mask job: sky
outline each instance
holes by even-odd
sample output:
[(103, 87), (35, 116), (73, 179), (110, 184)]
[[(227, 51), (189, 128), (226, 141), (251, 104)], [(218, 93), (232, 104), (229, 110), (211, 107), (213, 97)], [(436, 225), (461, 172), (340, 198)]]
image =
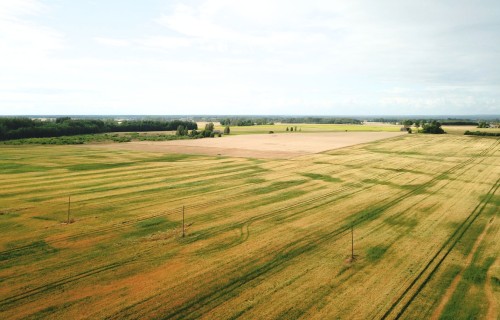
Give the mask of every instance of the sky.
[(266, 115), (437, 115), (500, 114), (500, 0), (464, 0), (349, 0), (260, 0), (246, 1), (224, 0), (146, 0), (142, 1), (120, 0), (0, 0), (0, 115), (89, 115), (104, 114), (193, 115), (197, 114)]

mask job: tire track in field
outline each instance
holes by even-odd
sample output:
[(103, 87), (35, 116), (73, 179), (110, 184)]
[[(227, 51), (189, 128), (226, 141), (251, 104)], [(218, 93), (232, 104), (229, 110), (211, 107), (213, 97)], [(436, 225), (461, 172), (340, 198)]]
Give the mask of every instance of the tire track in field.
[[(384, 211), (407, 198), (415, 194), (417, 194), (432, 186), (435, 183), (441, 180), (446, 177), (450, 174), (454, 173), (459, 170), (474, 162), (477, 158), (470, 158), (465, 161), (458, 164), (449, 169), (434, 177), (430, 180), (426, 182), (419, 185), (405, 194), (397, 198), (382, 206), (368, 212), (355, 219), (352, 223), (357, 224), (355, 220), (359, 219), (362, 221), (369, 219), (375, 218)], [(492, 145), (488, 148), (482, 151), (478, 156), (482, 157), (488, 154), (492, 150), (493, 150), (500, 141), (497, 143)]]
[[(349, 230), (350, 226), (351, 225), (347, 226), (346, 226), (339, 228), (331, 233), (330, 232), (330, 236), (325, 239), (321, 241), (318, 242), (320, 243), (329, 240), (333, 237), (340, 235), (345, 232)], [(308, 250), (298, 250), (300, 251), (299, 255), (311, 249), (311, 246), (306, 244), (306, 249)], [(287, 256), (294, 256), (294, 254), (289, 254), (286, 250), (282, 250), (281, 254)], [(271, 270), (274, 268), (260, 268), (260, 270), (267, 270), (266, 272)], [(362, 220), (358, 221), (354, 223), (358, 224), (364, 221)], [(289, 210), (290, 207), (287, 207), (286, 210)], [(297, 250), (292, 250), (292, 253), (296, 251)], [(454, 168), (451, 168), (449, 171)], [(400, 199), (403, 199), (403, 198), (400, 197)], [(223, 199), (224, 201), (227, 199)], [(293, 245), (294, 243), (290, 244)], [(239, 194), (238, 197), (240, 196)], [(300, 249), (302, 248), (297, 248)]]
[[(456, 170), (464, 168), (467, 165), (475, 161), (477, 157), (482, 157), (479, 163), (483, 162), (490, 152), (494, 153), (497, 151), (496, 148), (500, 143), (500, 141), (497, 140), (477, 155), (476, 157), (472, 157), (463, 163), (463, 165), (459, 164), (449, 170), (452, 172), (445, 172), (441, 174), (441, 175), (432, 180), (439, 180), (444, 177), (451, 173), (454, 173)], [(415, 283), (421, 275), (419, 274), (412, 282), (410, 285), (396, 301), (386, 312), (381, 319), (385, 319), (389, 314), (395, 307), (395, 304), (399, 303), (402, 298), (402, 296), (406, 294), (410, 287), (414, 285), (414, 281)], [(482, 202), (480, 202), (469, 216), (464, 221), (454, 233), (455, 234), (460, 227), (467, 221)], [(442, 251), (443, 247), (441, 248), (436, 255), (437, 255)], [(424, 269), (428, 267), (431, 262), (429, 262)], [(451, 237), (445, 243), (445, 244), (449, 242)], [(405, 310), (407, 308), (409, 304), (405, 306)], [(431, 261), (436, 257), (434, 256)], [(410, 300), (412, 300), (416, 297), (414, 297)]]
[[(345, 229), (345, 230), (338, 230), (336, 231), (340, 233), (339, 234), (345, 231), (346, 230), (349, 230), (348, 229), (348, 227), (343, 229)], [(290, 208), (291, 207), (287, 207), (286, 210), (289, 210)], [(315, 199), (311, 201), (316, 201), (316, 199)], [(323, 197), (327, 196), (329, 195), (325, 195)], [(338, 191), (337, 189), (336, 191)], [(227, 200), (226, 198), (225, 200)]]
[[(445, 177), (449, 174), (458, 174), (458, 170), (465, 170), (467, 165), (476, 160), (477, 159), (471, 159), (473, 160), (458, 168), (452, 168), (452, 171), (442, 173), (442, 174), (429, 182), (430, 186), (426, 186), (431, 188), (432, 183), (436, 182), (436, 180), (440, 180)], [(494, 145), (479, 154), (483, 157), (478, 162), (473, 164), (474, 167), (480, 164), (484, 161), (486, 156), (490, 156), (487, 154), (492, 151), (495, 152), (497, 151), (493, 148), (497, 145)], [(375, 227), (366, 234), (369, 235), (379, 230), (385, 226), (381, 224), (377, 227)], [(441, 189), (453, 182), (456, 181), (457, 177), (453, 177), (455, 178), (447, 179), (445, 184), (441, 188)], [(402, 213), (397, 213), (389, 217), (401, 217), (409, 214), (407, 211)], [(422, 201), (433, 195), (431, 193), (422, 199)], [(470, 171), (470, 168), (466, 169)]]
[(155, 248), (150, 248), (150, 249), (141, 251), (141, 254), (129, 259), (125, 259), (115, 262), (92, 268), (70, 276), (64, 277), (58, 280), (35, 287), (0, 300), (0, 311), (6, 311), (8, 310), (7, 306), (11, 305), (34, 296), (42, 294), (58, 288), (62, 286), (76, 282), (102, 273), (108, 271), (112, 271), (117, 268), (126, 266), (138, 262), (139, 258), (146, 255), (155, 250)]
[[(240, 228), (246, 228), (246, 231), (242, 231), (242, 235), (243, 239), (247, 239), (249, 234), (248, 228), (251, 223), (273, 216), (278, 213), (288, 212), (290, 210), (299, 208), (307, 204), (313, 203), (313, 206), (305, 209), (301, 213), (326, 205), (338, 200), (340, 198), (330, 199), (326, 202), (320, 203), (315, 203), (319, 200), (323, 199), (327, 199), (333, 194), (343, 191), (352, 189), (354, 187), (345, 187), (340, 189), (339, 189), (317, 197), (296, 203), (290, 206), (275, 209), (264, 214), (250, 218), (240, 225)], [(217, 233), (219, 233), (235, 229), (234, 223), (223, 228), (217, 228)], [(366, 191), (366, 189), (360, 189), (351, 193), (345, 194), (340, 197), (343, 198), (351, 196), (360, 192)], [(350, 226), (347, 226), (341, 229), (336, 230), (337, 234), (342, 234), (344, 232), (349, 230)], [(141, 304), (149, 300), (154, 298), (154, 296), (133, 305)], [(297, 241), (309, 240), (307, 236), (305, 238)], [(400, 175), (399, 173), (393, 177)], [(374, 187), (372, 186), (367, 188)]]
[[(151, 182), (145, 182), (138, 184), (133, 184), (134, 182), (143, 180), (148, 181), (147, 179), (153, 176), (157, 177), (159, 179), (166, 179), (158, 176), (164, 173), (162, 170), (157, 170), (150, 173), (146, 176), (136, 177), (130, 180), (130, 176), (134, 176), (134, 174), (129, 174), (122, 176), (121, 180), (114, 180), (108, 183), (102, 184), (98, 181), (89, 186), (77, 186), (78, 190), (71, 193), (72, 196), (84, 196), (93, 194), (98, 191), (103, 193), (117, 190), (126, 191), (119, 194), (114, 194), (111, 196), (124, 196), (131, 193), (137, 193), (138, 191), (131, 192), (126, 189), (131, 189), (152, 184)], [(177, 182), (177, 184), (185, 183), (186, 179), (194, 178), (205, 177), (203, 181), (210, 177), (215, 179), (219, 176), (224, 176), (232, 173), (245, 171), (249, 170), (258, 171), (260, 168), (252, 164), (247, 166), (242, 166), (235, 168), (228, 168), (224, 170), (210, 170), (203, 174), (197, 174), (190, 176), (188, 176), (184, 179), (179, 178), (179, 181), (158, 181), (154, 184), (165, 184), (168, 186), (169, 183)], [(25, 201), (32, 202), (37, 201), (43, 203), (44, 207), (48, 208), (56, 206), (61, 206), (61, 202), (56, 202), (52, 199), (59, 198), (62, 198), (62, 195), (55, 195), (52, 193), (46, 193), (54, 189), (45, 189), (43, 194), (38, 195), (37, 197), (25, 200)], [(109, 197), (107, 194), (101, 197), (95, 197), (88, 200), (76, 201), (75, 204), (90, 201), (98, 201), (101, 199)], [(115, 185), (120, 181), (127, 181), (127, 185)], [(142, 191), (152, 190), (153, 191), (157, 188), (143, 189)], [(34, 191), (28, 191), (23, 193), (31, 194)], [(50, 199), (52, 200), (41, 200), (39, 199)], [(12, 194), (17, 196), (17, 193)], [(67, 196), (69, 192), (64, 195)]]
[[(49, 243), (58, 243), (64, 241), (76, 240), (83, 237), (101, 234), (125, 228), (131, 226), (136, 223), (155, 218), (168, 216), (175, 214), (181, 214), (182, 210), (179, 206), (175, 208), (171, 209), (154, 214), (123, 221), (113, 225), (84, 232), (54, 239)], [(202, 202), (196, 204), (186, 205), (185, 208), (194, 210), (197, 209), (215, 205), (222, 203), (228, 203), (227, 206), (231, 206), (230, 201), (232, 200), (239, 199), (244, 196), (252, 194), (252, 192), (239, 194)], [(281, 212), (289, 208), (293, 208), (299, 205), (303, 205), (326, 198), (336, 193), (351, 189), (351, 187), (342, 187), (342, 188), (334, 190), (326, 194), (309, 199), (304, 202), (300, 202), (292, 206), (290, 206), (280, 209)], [(0, 261), (7, 260), (3, 256), (11, 254), (15, 252), (30, 249), (37, 246), (37, 243), (32, 243), (27, 245), (5, 250), (0, 252)], [(226, 231), (218, 229), (220, 232)], [(273, 212), (266, 214), (267, 215), (272, 214)], [(231, 228), (235, 228), (233, 224)]]
[[(14, 303), (51, 290), (63, 285), (68, 284), (93, 275), (114, 269), (130, 262), (132, 260), (124, 260), (119, 262), (114, 263), (86, 271), (74, 276), (55, 281), (22, 293), (17, 294), (0, 301), (0, 307)], [(242, 235), (243, 239), (248, 238), (249, 233), (248, 226), (253, 222), (280, 212), (285, 212), (291, 209), (297, 208), (330, 197), (332, 194), (340, 192), (339, 190), (335, 190), (328, 193), (308, 200), (299, 202), (293, 205), (277, 209), (257, 217), (253, 217), (246, 222), (246, 231), (242, 231)], [(324, 205), (332, 201), (337, 201), (337, 198), (326, 203), (316, 204), (313, 208)], [(233, 224), (226, 229), (231, 230), (235, 228)], [(344, 187), (341, 191), (352, 189), (349, 187)], [(356, 190), (354, 193), (360, 192), (365, 190)], [(343, 196), (344, 198), (353, 194), (348, 194)], [(224, 230), (219, 229), (218, 232), (224, 232)], [(199, 205), (204, 206), (205, 202)], [(309, 208), (305, 211), (313, 209)]]
[(54, 289), (63, 285), (87, 278), (94, 275), (116, 268), (116, 267), (125, 265), (126, 263), (130, 263), (130, 261), (120, 261), (99, 267), (90, 269), (86, 271), (77, 274), (73, 276), (68, 277), (37, 287), (33, 288), (21, 293), (16, 294), (4, 299), (0, 300), (0, 311), (6, 311), (5, 307), (19, 301), (45, 292)]
[[(411, 303), (424, 287), (435, 273), (445, 259), (472, 224), (483, 211), (486, 206), (496, 192), (500, 185), (500, 178), (495, 183), (489, 190), (487, 195), (474, 209), (471, 213), (460, 225), (440, 248), (433, 256), (431, 259), (398, 298), (394, 301), (386, 312), (382, 315), (381, 319), (387, 319), (394, 313), (394, 318), (399, 319), (403, 314)], [(412, 293), (412, 288), (415, 291)]]
[[(79, 201), (73, 201), (71, 205), (77, 205), (81, 204), (82, 207), (88, 207), (97, 208), (99, 206), (83, 203), (89, 201), (97, 201), (103, 198), (109, 198), (109, 196), (105, 196), (103, 197), (95, 198)], [(252, 163), (242, 163), (232, 163), (230, 170), (234, 170), (234, 168), (243, 168), (255, 165)], [(58, 207), (65, 206), (65, 202), (61, 203), (59, 202), (55, 203), (51, 201), (45, 201), (44, 206), (48, 208), (53, 207)], [(153, 169), (143, 168), (140, 169), (141, 172), (147, 171), (150, 175), (164, 168), (162, 167), (157, 167)], [(116, 172), (116, 168), (115, 170), (105, 177), (114, 177), (122, 175), (122, 171)], [(78, 174), (74, 179), (79, 179), (83, 176), (93, 176), (97, 173), (93, 172), (91, 173)], [(263, 168), (266, 170), (271, 170), (277, 168), (282, 167), (281, 161), (277, 165), (269, 168)], [(112, 201), (105, 202), (107, 206), (111, 203), (123, 202), (122, 198)], [(218, 170), (212, 170), (210, 171), (216, 171), (211, 174), (217, 174), (221, 171), (228, 171), (226, 170), (216, 169)], [(123, 193), (117, 195), (113, 195), (111, 197), (124, 196), (130, 193)], [(194, 175), (190, 177), (199, 177), (204, 175)], [(143, 196), (137, 196), (133, 198), (140, 198)], [(172, 166), (167, 169), (174, 169)], [(297, 165), (294, 162), (293, 165)], [(137, 192), (132, 192), (133, 194)], [(362, 159), (359, 160), (362, 161)]]
[[(273, 259), (269, 262), (265, 263), (255, 270), (231, 281), (223, 286), (214, 288), (212, 291), (206, 294), (202, 294), (196, 299), (168, 313), (164, 318), (170, 318), (190, 316), (197, 310), (188, 311), (197, 305), (206, 305), (215, 302), (220, 298), (237, 290), (244, 284), (246, 284), (272, 271), (277, 272), (283, 268), (296, 257), (317, 247), (324, 242), (338, 238), (350, 230), (351, 225), (360, 225), (368, 219), (365, 215), (354, 221), (334, 230), (329, 233), (318, 236), (316, 231), (305, 236), (291, 243), (281, 250), (277, 252)], [(456, 165), (435, 177), (428, 182), (397, 198), (371, 211), (376, 213), (380, 213), (395, 205), (403, 200), (427, 187), (430, 183), (440, 180), (446, 175), (462, 168), (474, 161), (476, 159), (472, 158)], [(128, 310), (155, 298), (157, 296), (152, 296), (123, 310), (126, 316)], [(292, 246), (302, 241), (308, 241), (297, 249)], [(123, 313), (118, 313), (113, 316), (123, 317)], [(220, 282), (221, 279), (217, 278), (214, 283)], [(213, 308), (222, 303), (223, 301), (212, 307)], [(485, 150), (481, 155), (490, 151)], [(281, 259), (284, 255), (288, 259)], [(157, 311), (154, 309), (148, 311)], [(186, 314), (183, 312), (190, 312)]]
[[(59, 238), (60, 241), (73, 240), (80, 237), (92, 235), (99, 233), (120, 229), (133, 223), (144, 221), (144, 220), (156, 218), (162, 216), (166, 216), (180, 213), (181, 207), (176, 207), (176, 208), (151, 214), (128, 220), (125, 220), (119, 223), (113, 225), (74, 235), (71, 235), (67, 237)], [(220, 198), (191, 205), (185, 207), (189, 209), (196, 209), (211, 205), (215, 205), (219, 203), (227, 202), (229, 200), (237, 199), (243, 196), (252, 194), (250, 192), (246, 192)], [(0, 262), (2, 259), (2, 255), (25, 249), (28, 249), (38, 244), (30, 244), (0, 251)], [(230, 187), (210, 192), (204, 193), (204, 195), (208, 195), (221, 192), (221, 190), (225, 191), (242, 188), (240, 185)], [(188, 200), (199, 197), (198, 195), (172, 199), (171, 201)], [(296, 175), (294, 174), (289, 174), (270, 180), (266, 180), (271, 182), (280, 179)], [(124, 199), (120, 199), (115, 202), (122, 202)], [(247, 184), (257, 184), (260, 182), (250, 183)], [(100, 208), (97, 206), (92, 206), (96, 209)], [(108, 206), (110, 203), (106, 203)], [(133, 209), (137, 211), (137, 208)]]
[[(432, 186), (434, 182), (442, 179), (442, 177), (452, 173), (454, 174), (461, 170), (465, 169), (466, 167), (477, 159), (473, 158), (469, 160), (461, 163), (460, 163), (435, 177), (428, 182), (414, 189), (407, 194), (403, 195), (399, 198), (395, 199), (390, 203), (385, 204), (378, 208), (372, 211), (372, 214), (384, 211), (390, 207), (404, 200), (410, 195), (414, 193), (418, 193), (422, 189)], [(482, 151), (479, 156), (483, 156), (479, 162), (472, 164), (475, 166), (481, 163), (486, 159), (484, 156), (487, 156), (490, 151), (495, 152), (495, 143), (488, 148)], [(381, 229), (384, 225), (383, 223), (379, 223), (379, 225), (372, 228), (368, 234), (371, 234), (377, 230)], [(397, 213), (390, 216), (391, 217), (400, 217), (409, 214), (406, 210), (401, 213)], [(306, 308), (312, 308), (316, 303), (316, 301), (312, 301)], [(453, 180), (448, 180), (445, 185), (447, 185), (452, 182), (456, 180), (456, 178), (451, 179)], [(321, 294), (324, 296), (328, 294), (326, 291)], [(358, 222), (354, 224), (357, 225), (363, 221)], [(332, 291), (334, 287), (330, 287), (330, 291)]]
[[(275, 264), (266, 267), (267, 263), (262, 267), (256, 270), (259, 272), (252, 272), (248, 275), (241, 277), (246, 281), (237, 281), (235, 286), (232, 282), (222, 288), (216, 288), (211, 292), (187, 304), (168, 314), (164, 318), (166, 319), (178, 316), (182, 317), (191, 315), (193, 313), (183, 314), (184, 311), (188, 311), (192, 307), (196, 305), (206, 305), (214, 301), (219, 297), (228, 294), (237, 289), (244, 284), (256, 279), (262, 275), (272, 270), (278, 272), (275, 268), (278, 266), (289, 263), (293, 259), (298, 256), (313, 249), (323, 243), (338, 238), (350, 230), (351, 225), (358, 226), (367, 220), (367, 216), (362, 216), (361, 219), (357, 219), (352, 222), (334, 230), (328, 235), (317, 236), (317, 231), (291, 243), (293, 244), (303, 240), (309, 240), (316, 245), (306, 243), (303, 247), (296, 249), (301, 252), (296, 255), (286, 251), (288, 246), (278, 252), (273, 260), (283, 255), (291, 258)], [(472, 158), (458, 164), (435, 177), (428, 182), (393, 200), (388, 203), (383, 205), (372, 211), (377, 214), (382, 212), (395, 205), (403, 200), (427, 187), (434, 182), (440, 180), (446, 175), (456, 171), (466, 166), (476, 159)], [(493, 145), (479, 154), (482, 156), (486, 154), (495, 146)]]
[[(114, 194), (110, 196), (95, 197), (90, 199), (83, 200), (77, 201), (72, 201), (72, 205), (80, 206), (80, 208), (88, 208), (99, 209), (102, 207), (108, 206), (114, 203), (121, 203), (125, 200), (121, 197), (128, 196), (126, 200), (143, 198), (143, 195), (131, 196), (131, 194), (135, 194), (139, 191), (132, 191), (119, 194)], [(252, 163), (248, 164), (238, 164), (233, 165), (228, 169), (222, 169), (212, 170), (208, 172), (209, 176), (206, 174), (197, 174), (188, 176), (188, 178), (193, 178), (204, 177), (205, 179), (195, 181), (205, 181), (207, 177), (212, 176), (212, 177), (218, 174), (232, 173), (236, 170), (255, 169), (255, 164)], [(42, 204), (47, 208), (66, 206), (66, 197), (63, 202), (44, 201)], [(114, 198), (119, 197), (118, 199), (105, 202), (106, 203), (100, 206), (92, 204), (103, 199), (110, 198), (110, 197)], [(158, 174), (162, 172), (157, 170), (162, 168), (155, 168), (153, 172), (148, 174)], [(155, 189), (147, 189), (141, 191), (143, 192), (155, 192), (156, 187)], [(263, 170), (271, 170), (280, 167), (278, 164), (276, 167), (266, 168)], [(132, 188), (137, 186), (135, 185), (133, 186), (127, 186), (124, 188)], [(231, 187), (231, 189), (237, 188), (238, 186), (234, 187)], [(237, 172), (241, 174), (241, 170)], [(210, 193), (217, 193), (215, 191)], [(95, 176), (95, 173), (91, 174)], [(94, 202), (92, 203), (86, 203), (88, 202)], [(118, 176), (120, 173), (117, 173)]]
[[(123, 263), (114, 263), (107, 265), (86, 271), (79, 274), (75, 276), (52, 282), (36, 288), (10, 297), (6, 299), (0, 301), (0, 306), (1, 306), (15, 302), (21, 299), (25, 299), (43, 292), (50, 290), (59, 286), (65, 284), (76, 281), (84, 277), (86, 277), (108, 270), (110, 270), (123, 265)], [(246, 232), (242, 230), (242, 236), (246, 237), (243, 233), (248, 233), (248, 229)]]
[[(440, 180), (442, 175), (447, 175), (451, 173), (456, 174), (460, 170), (465, 170), (466, 166), (477, 159), (472, 159), (472, 161), (468, 161), (457, 167), (450, 168), (448, 171), (444, 172), (433, 179), (428, 183), (432, 184), (432, 182), (436, 180)], [(472, 165), (475, 166), (482, 163), (486, 158), (491, 151), (496, 152), (495, 147), (495, 143), (493, 145), (484, 150), (479, 154), (484, 157), (480, 160)], [(384, 227), (384, 223), (379, 223), (378, 226), (375, 226), (364, 236), (369, 235), (378, 230)], [(401, 213), (395, 213), (389, 217), (399, 217), (404, 216), (409, 214), (406, 210)], [(445, 186), (456, 180), (456, 177), (450, 180), (447, 180)], [(309, 304), (307, 308), (311, 308), (317, 303), (314, 301)], [(322, 296), (327, 295), (327, 293), (323, 293)], [(334, 290), (330, 287), (330, 291)], [(411, 192), (415, 192), (413, 189)], [(431, 195), (426, 196), (430, 197)]]
[(464, 265), (461, 271), (453, 280), (443, 296), (442, 296), (437, 308), (436, 308), (431, 316), (430, 320), (438, 320), (440, 317), (447, 304), (453, 295), (456, 289), (462, 278), (465, 271), (470, 265), (476, 252), (483, 240), (489, 229), (492, 224), (488, 223), (481, 234), (476, 240), (472, 249), (466, 258)]
[[(122, 221), (121, 223), (91, 231), (84, 233), (69, 236), (64, 238), (60, 238), (60, 241), (74, 240), (80, 237), (87, 236), (119, 229), (130, 224), (162, 216), (166, 216), (177, 213), (181, 209), (178, 208), (172, 209), (155, 214), (142, 217), (135, 219)], [(436, 177), (427, 183), (418, 187), (408, 193), (408, 196), (413, 193), (422, 189), (427, 185), (439, 180), (444, 176), (462, 167), (475, 160), (474, 158), (470, 158), (463, 163), (460, 163)], [(243, 193), (221, 199), (216, 199), (212, 201), (201, 203), (197, 205), (186, 206), (191, 209), (195, 209), (210, 205), (213, 205), (225, 201), (238, 198), (245, 195), (245, 193)], [(32, 247), (37, 244), (33, 244), (1, 251), (0, 256), (6, 254)], [(398, 202), (405, 198), (399, 198), (392, 201)], [(282, 177), (284, 176), (271, 180), (271, 181), (284, 178)], [(286, 176), (284, 177), (296, 175), (295, 173)], [(484, 153), (488, 152), (488, 149), (482, 152)], [(241, 186), (235, 186), (234, 188), (238, 188)], [(336, 190), (331, 193), (339, 192)], [(382, 208), (380, 209), (384, 210), (386, 209)]]
[[(75, 240), (81, 237), (89, 236), (120, 229), (132, 225), (132, 224), (154, 218), (176, 214), (180, 214), (181, 207), (167, 210), (124, 221), (113, 225), (85, 232), (64, 237), (51, 241), (53, 243), (70, 240)], [(252, 195), (252, 191), (241, 193), (230, 196), (225, 196), (224, 198), (220, 198), (191, 205), (187, 205), (185, 209), (197, 209), (206, 207), (211, 205), (215, 205), (237, 199), (245, 196)], [(0, 252), (0, 261), (4, 260), (2, 256), (22, 250), (30, 249), (38, 244), (33, 243), (27, 245), (1, 251)], [(266, 182), (271, 182), (298, 175), (295, 173), (290, 174), (286, 174), (270, 180), (266, 180)], [(189, 200), (198, 197), (198, 195), (173, 199), (172, 202), (177, 202), (180, 200)], [(238, 185), (222, 189), (225, 191), (242, 188)], [(204, 195), (208, 195), (221, 192), (221, 188), (215, 191), (205, 193)], [(341, 189), (336, 189), (329, 194), (329, 195), (343, 191), (345, 187)], [(375, 178), (385, 175), (381, 173), (381, 174), (374, 176)], [(246, 184), (259, 184), (259, 182), (251, 183)], [(116, 201), (123, 201), (121, 198)], [(397, 174), (390, 178), (398, 176)], [(326, 197), (327, 195), (321, 196)], [(276, 169), (279, 165), (275, 167)]]
[[(159, 214), (152, 215), (148, 215), (141, 218), (122, 222), (121, 224), (110, 226), (105, 230), (102, 228), (94, 231), (62, 238), (60, 238), (56, 241), (51, 241), (51, 243), (56, 243), (60, 241), (73, 240), (77, 238), (94, 234), (99, 234), (105, 232), (119, 229), (129, 227), (134, 223), (157, 217), (162, 216), (179, 213), (180, 208), (176, 208), (167, 212), (163, 212)], [(225, 203), (229, 198), (225, 197), (222, 201), (221, 199), (216, 199), (210, 202), (205, 202), (199, 203), (195, 205), (188, 206), (188, 208), (201, 208), (209, 204), (217, 204), (223, 202)], [(321, 196), (323, 198), (327, 197), (334, 193), (338, 193), (351, 188), (352, 187), (345, 187), (333, 190), (331, 193)], [(32, 245), (27, 245), (27, 246), (15, 248), (7, 251), (13, 252), (18, 249), (29, 249)], [(224, 229), (227, 230), (233, 229), (234, 225), (232, 224)], [(235, 195), (230, 198), (236, 198), (240, 197), (240, 195)], [(311, 199), (311, 201), (318, 200), (321, 198), (314, 198), (316, 199)], [(6, 251), (4, 255), (8, 255), (10, 253)], [(286, 176), (282, 176), (278, 178), (281, 179)], [(397, 174), (390, 178), (398, 176)], [(342, 197), (350, 196), (348, 194)], [(37, 252), (30, 254), (33, 255), (37, 253)], [(376, 177), (384, 175), (380, 174)], [(39, 254), (44, 253), (42, 252), (38, 252)], [(33, 246), (37, 245), (35, 242)], [(222, 232), (219, 229), (218, 232)]]
[(487, 273), (485, 285), (485, 292), (488, 302), (488, 307), (486, 319), (498, 319), (497, 300), (491, 284), (492, 280), (491, 275), (491, 269), (489, 269)]

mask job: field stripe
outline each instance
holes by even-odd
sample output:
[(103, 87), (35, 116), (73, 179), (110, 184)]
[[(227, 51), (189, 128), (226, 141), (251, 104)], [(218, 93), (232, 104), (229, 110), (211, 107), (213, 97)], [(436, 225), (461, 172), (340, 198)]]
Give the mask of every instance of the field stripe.
[[(488, 203), (496, 192), (500, 185), (500, 179), (498, 179), (494, 185), (490, 189), (486, 198), (477, 205), (471, 213), (460, 225), (448, 239), (440, 248), (431, 259), (398, 298), (393, 302), (389, 308), (380, 319), (386, 319), (395, 312), (394, 318), (399, 319), (411, 303), (427, 283), (463, 235), (482, 212)], [(415, 288), (415, 292), (411, 293), (410, 292), (413, 288)], [(404, 305), (400, 306), (401, 302)]]
[[(166, 314), (163, 318), (167, 319), (180, 317), (181, 318), (194, 316), (188, 311), (196, 305), (202, 305), (206, 306), (211, 302), (216, 302), (216, 298), (230, 293), (235, 290), (239, 290), (242, 285), (260, 277), (262, 275), (271, 271), (276, 272), (278, 271), (277, 267), (283, 267), (291, 263), (293, 259), (327, 241), (338, 238), (350, 230), (351, 225), (358, 226), (367, 221), (366, 217), (362, 217), (333, 230), (329, 233), (318, 236), (318, 230), (299, 239), (289, 244), (283, 249), (276, 253), (270, 262), (266, 263), (255, 271), (235, 279), (231, 282), (223, 287), (216, 288), (205, 295), (203, 295), (192, 301)], [(371, 212), (380, 213), (395, 205), (404, 199), (424, 188), (424, 186), (420, 186), (415, 189), (391, 201), (376, 208)], [(466, 166), (475, 159), (458, 164), (430, 180), (430, 182), (435, 181), (440, 179), (442, 175), (455, 171)], [(286, 249), (302, 241), (308, 241), (308, 243), (290, 252)], [(121, 317), (125, 315), (121, 313), (113, 315), (115, 317)], [(287, 256), (288, 259), (281, 259), (282, 255)], [(306, 212), (309, 208), (301, 212)], [(155, 298), (154, 296), (146, 300)], [(146, 302), (142, 300), (141, 304)]]

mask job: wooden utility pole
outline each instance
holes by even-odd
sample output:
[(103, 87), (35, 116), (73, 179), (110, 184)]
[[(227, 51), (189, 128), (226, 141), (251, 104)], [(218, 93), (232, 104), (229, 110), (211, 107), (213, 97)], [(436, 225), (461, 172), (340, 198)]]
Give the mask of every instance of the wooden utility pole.
[(354, 242), (353, 238), (354, 240), (353, 235), (353, 224), (351, 227), (351, 259), (354, 260)]
[(68, 204), (67, 219), (67, 224), (70, 224), (70, 217), (71, 201), (71, 196), (69, 196), (68, 199)]
[(182, 237), (185, 237), (185, 213), (184, 206), (182, 206)]

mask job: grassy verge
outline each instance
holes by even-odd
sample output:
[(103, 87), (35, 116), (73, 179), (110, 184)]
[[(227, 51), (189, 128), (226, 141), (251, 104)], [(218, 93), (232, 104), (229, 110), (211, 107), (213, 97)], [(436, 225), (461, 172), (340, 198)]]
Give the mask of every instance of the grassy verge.
[(33, 138), (10, 140), (1, 142), (1, 144), (10, 145), (24, 145), (28, 144), (45, 145), (72, 145), (96, 143), (105, 143), (114, 142), (121, 143), (135, 141), (164, 141), (188, 139), (192, 139), (196, 137), (182, 136), (178, 136), (174, 134), (158, 133), (135, 133), (124, 133), (102, 134), (92, 134), (68, 136), (41, 138)]

